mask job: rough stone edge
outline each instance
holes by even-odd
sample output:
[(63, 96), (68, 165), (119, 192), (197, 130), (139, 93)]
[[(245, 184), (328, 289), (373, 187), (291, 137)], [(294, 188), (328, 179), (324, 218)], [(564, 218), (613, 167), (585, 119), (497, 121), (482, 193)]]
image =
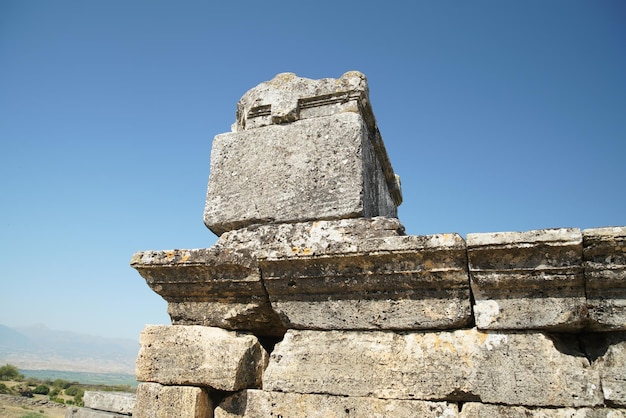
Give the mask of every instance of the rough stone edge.
[[(252, 334), (227, 330), (215, 327), (208, 327), (197, 325), (148, 325), (142, 332), (140, 338), (140, 348), (136, 362), (136, 378), (141, 383), (155, 383), (170, 387), (174, 386), (207, 387), (217, 390), (231, 391), (262, 386), (262, 376), (269, 361), (269, 354), (261, 344), (258, 338)], [(215, 334), (200, 336), (208, 343), (214, 342), (213, 338), (219, 335), (228, 338), (245, 338), (249, 340), (247, 347), (240, 348), (240, 357), (237, 361), (235, 375), (230, 377), (228, 382), (220, 382), (210, 377), (206, 380), (202, 377), (197, 376), (194, 378), (173, 374), (167, 378), (159, 375), (158, 367), (151, 371), (143, 370), (144, 367), (156, 358), (151, 350), (163, 351), (163, 346), (153, 349), (150, 344), (146, 347), (146, 341), (148, 334), (158, 334), (159, 329), (169, 331), (177, 329), (183, 331), (188, 330), (193, 333), (201, 333), (205, 331)], [(249, 372), (248, 368), (253, 364), (257, 366), (255, 370)], [(190, 350), (189, 346), (185, 346), (185, 350)], [(163, 341), (162, 337), (156, 341)], [(245, 373), (245, 377), (239, 376)], [(169, 335), (171, 341), (173, 336)]]
[(582, 243), (582, 231), (578, 228), (550, 228), (548, 229), (541, 229), (518, 232), (471, 233), (467, 233), (466, 240), (468, 248), (473, 248), (487, 246), (505, 246), (512, 245), (545, 243), (547, 244), (554, 243), (554, 245), (575, 244)]
[(84, 407), (92, 409), (123, 414), (127, 415), (131, 415), (136, 401), (136, 395), (132, 393), (122, 392), (90, 391), (86, 391), (84, 394)]

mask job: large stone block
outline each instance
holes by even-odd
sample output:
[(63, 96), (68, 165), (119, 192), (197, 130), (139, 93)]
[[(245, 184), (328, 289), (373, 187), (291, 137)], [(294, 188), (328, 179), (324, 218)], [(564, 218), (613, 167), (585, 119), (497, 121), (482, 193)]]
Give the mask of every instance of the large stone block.
[(249, 247), (230, 248), (225, 250), (217, 246), (207, 249), (156, 251), (136, 252), (131, 261), (131, 266), (137, 270), (151, 288), (168, 302), (168, 312), (174, 324), (211, 326), (234, 330), (246, 330), (261, 335), (282, 335), (285, 331), (277, 315), (272, 311), (267, 294), (261, 281), (259, 267), (255, 257)]
[(589, 311), (590, 328), (597, 331), (618, 330), (626, 330), (626, 227), (609, 227), (605, 228), (586, 229), (582, 232), (584, 247), (583, 251), (587, 298)]
[(269, 391), (308, 393), (324, 393), (342, 396), (373, 397), (389, 399), (404, 399), (462, 401), (478, 401), (501, 404), (537, 406), (593, 406), (602, 404), (602, 395), (598, 371), (590, 368), (588, 360), (578, 350), (578, 340), (552, 339), (541, 333), (486, 333), (472, 329), (449, 332), (414, 333), (335, 331), (302, 331), (290, 330), (272, 352), (269, 365), (263, 377), (263, 389)]
[(364, 122), (358, 113), (344, 113), (321, 118), (304, 120), (285, 125), (272, 125), (248, 131), (218, 135), (214, 138), (211, 156), (211, 166), (204, 219), (206, 225), (217, 234), (255, 224), (309, 221), (307, 220), (384, 216), (396, 216), (396, 208), (385, 186), (375, 183), (383, 177)]
[(491, 405), (471, 402), (464, 404), (459, 415), (460, 418), (474, 418), (479, 417), (502, 418), (619, 418), (626, 417), (626, 410), (606, 408), (527, 408), (519, 406)]
[(306, 222), (257, 225), (230, 231), (221, 235), (215, 246), (221, 251), (238, 252), (253, 251), (255, 258), (280, 258), (295, 255), (304, 256), (341, 253), (342, 252), (356, 252), (363, 247), (363, 242), (376, 238), (395, 237), (405, 235), (404, 227), (397, 218), (379, 217), (371, 218), (356, 218), (332, 220), (319, 220)]
[(365, 239), (355, 242), (338, 243), (331, 249), (321, 249), (313, 243), (302, 242), (290, 248), (268, 250), (259, 259), (265, 285), (273, 308), (281, 317), (288, 328), (303, 329), (361, 329), (365, 330), (388, 329), (400, 330), (441, 329), (466, 326), (471, 320), (471, 312), (465, 243), (456, 233), (430, 236), (393, 236)]
[(339, 79), (327, 78), (316, 80), (299, 77), (293, 73), (280, 73), (272, 80), (261, 83), (244, 94), (237, 104), (236, 122), (231, 129), (235, 132), (253, 129), (264, 126), (289, 123), (297, 120), (321, 117), (344, 112), (361, 112), (368, 119), (368, 124), (372, 126), (375, 122), (369, 101), (369, 91), (366, 77), (358, 71), (351, 71), (342, 75)]
[(293, 74), (282, 74), (248, 92), (239, 102), (235, 132), (218, 135), (214, 139), (211, 154), (211, 166), (204, 217), (205, 224), (218, 235), (228, 231), (256, 224), (309, 221), (308, 220), (382, 216), (395, 217), (401, 200), (399, 181), (392, 169), (369, 103), (367, 81), (361, 73), (351, 72), (338, 79), (311, 80), (297, 77)]
[(69, 407), (66, 411), (65, 418), (127, 418), (130, 415), (111, 412), (96, 410), (88, 408), (80, 407)]
[(135, 404), (136, 398), (135, 394), (122, 392), (86, 391), (84, 395), (84, 406), (92, 409), (111, 412), (128, 415), (131, 415)]
[(131, 264), (144, 278), (149, 286), (168, 302), (168, 311), (174, 324), (211, 326), (234, 330), (242, 330), (265, 336), (281, 336), (287, 330), (278, 315), (272, 310), (267, 292), (262, 282), (258, 258), (277, 257), (281, 254), (304, 256), (345, 251), (354, 252), (363, 247), (363, 242), (375, 238), (396, 237), (404, 233), (404, 228), (397, 218), (374, 217), (321, 221), (290, 224), (262, 225), (244, 228), (223, 234), (214, 246), (208, 249), (153, 251), (138, 252), (132, 257)]
[(475, 301), (474, 310), (476, 325), (479, 329), (503, 330), (510, 329), (542, 329), (560, 331), (571, 331), (580, 329), (586, 324), (587, 316), (584, 279), (582, 268), (582, 235), (579, 229), (555, 229), (523, 232), (512, 232), (467, 234), (467, 242), (471, 287)]
[(620, 332), (608, 333), (595, 333), (583, 335), (582, 340), (582, 344), (590, 358), (593, 359), (593, 368), (599, 372), (602, 384), (602, 388), (605, 400), (607, 404), (626, 407), (626, 332)]
[(135, 418), (213, 418), (213, 405), (206, 391), (198, 387), (182, 386), (165, 386), (154, 383), (140, 383), (137, 389), (137, 400), (133, 416)]
[(211, 327), (176, 325), (172, 326), (154, 325), (145, 327), (140, 338), (140, 349), (137, 360), (136, 369), (137, 380), (143, 382), (153, 382), (169, 385), (182, 385), (205, 386), (220, 390), (234, 391), (246, 388), (260, 387), (262, 374), (267, 362), (267, 353), (254, 335), (246, 335)]
[(215, 410), (215, 418), (233, 418), (237, 417), (252, 418), (280, 417), (301, 418), (331, 418), (340, 417), (363, 418), (390, 418), (394, 417), (403, 418), (410, 417), (431, 418), (452, 418), (457, 417), (458, 409), (455, 403), (402, 400), (389, 400), (373, 398), (332, 396), (327, 395), (268, 392), (257, 390), (246, 390), (227, 397)]

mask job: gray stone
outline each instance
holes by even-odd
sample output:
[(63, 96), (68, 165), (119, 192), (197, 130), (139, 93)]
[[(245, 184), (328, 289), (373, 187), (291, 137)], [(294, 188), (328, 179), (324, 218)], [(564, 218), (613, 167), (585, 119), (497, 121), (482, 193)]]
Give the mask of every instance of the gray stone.
[(206, 391), (198, 387), (182, 386), (165, 386), (154, 383), (140, 383), (137, 389), (137, 401), (133, 416), (135, 418), (169, 418), (173, 417), (182, 418), (213, 418), (213, 405)]
[(327, 78), (316, 80), (298, 77), (293, 73), (278, 74), (274, 79), (260, 84), (246, 93), (238, 103), (235, 123), (232, 130), (236, 132), (274, 124), (284, 124), (298, 120), (323, 117), (346, 112), (360, 114), (364, 120), (378, 161), (391, 196), (396, 206), (400, 205), (402, 198), (399, 179), (393, 172), (382, 138), (378, 129), (369, 98), (369, 89), (365, 75), (357, 71), (348, 71), (338, 79)]
[(560, 331), (574, 331), (583, 328), (587, 319), (584, 278), (582, 268), (582, 235), (579, 229), (555, 229), (523, 232), (512, 232), (467, 234), (467, 242), (471, 287), (475, 301), (474, 310), (476, 325), (479, 329), (501, 330), (512, 329), (542, 329)]
[(395, 217), (397, 212), (386, 185), (363, 119), (356, 113), (343, 113), (322, 118), (308, 119), (285, 125), (272, 125), (253, 130), (217, 135), (214, 140), (211, 155), (211, 165), (204, 219), (206, 226), (217, 234), (255, 224), (309, 221), (307, 220), (384, 216)]
[(602, 383), (602, 389), (606, 403), (623, 407), (626, 407), (626, 332), (616, 332), (608, 333), (598, 333), (586, 334), (582, 336), (582, 344), (590, 358), (594, 359), (592, 367), (599, 372)]
[(626, 330), (626, 227), (609, 227), (583, 230), (583, 244), (584, 270), (590, 321), (589, 327), (595, 331)]
[(112, 412), (129, 415), (132, 413), (136, 399), (135, 394), (122, 392), (85, 391), (84, 396), (84, 406), (88, 408), (99, 410)]
[(603, 408), (531, 408), (533, 409), (518, 406), (492, 405), (477, 403), (465, 403), (458, 417), (463, 418), (487, 417), (494, 418), (615, 418), (626, 417), (626, 410)]
[(444, 234), (429, 236), (403, 236), (404, 228), (396, 218), (375, 217), (249, 227), (223, 234), (214, 247), (207, 249), (138, 252), (134, 255), (131, 264), (146, 280), (149, 286), (168, 301), (168, 310), (174, 324), (214, 326), (234, 330), (244, 330), (267, 336), (281, 336), (288, 327), (306, 329), (441, 329), (468, 325), (471, 320), (471, 313), (465, 243), (458, 234)]
[(205, 224), (218, 235), (228, 231), (256, 224), (302, 222), (312, 220), (383, 216), (397, 217), (397, 207), (402, 201), (399, 178), (394, 174), (369, 102), (367, 80), (363, 74), (351, 71), (338, 79), (309, 80), (290, 73), (280, 74), (270, 81), (262, 83), (245, 94), (239, 102), (234, 132), (218, 135), (214, 138), (211, 154), (211, 166), (204, 217)]
[(471, 312), (465, 243), (456, 233), (430, 236), (394, 236), (366, 239), (341, 245), (339, 236), (333, 248), (324, 250), (312, 243), (303, 242), (281, 251), (272, 247), (260, 256), (259, 262), (273, 309), (279, 314), (288, 328), (301, 329), (339, 329), (364, 330), (391, 329), (395, 330), (440, 329), (467, 326), (471, 320)]
[(405, 235), (404, 227), (397, 218), (379, 217), (371, 218), (356, 218), (333, 220), (320, 220), (297, 223), (289, 223), (262, 225), (257, 225), (230, 231), (221, 235), (215, 246), (224, 252), (234, 252), (253, 251), (255, 258), (277, 258), (296, 255), (305, 256), (342, 253), (347, 252), (353, 253), (363, 250), (364, 241), (370, 242), (374, 238), (384, 238)]
[(471, 329), (451, 332), (414, 333), (334, 331), (288, 331), (283, 341), (275, 347), (263, 377), (263, 389), (269, 391), (308, 393), (323, 393), (342, 396), (373, 397), (389, 399), (409, 399), (445, 401), (481, 401), (489, 403), (536, 406), (594, 406), (603, 403), (598, 372), (590, 368), (588, 360), (577, 350), (578, 340), (552, 339), (541, 333), (486, 333)]
[(278, 417), (303, 418), (327, 418), (336, 417), (367, 418), (413, 417), (428, 418), (452, 418), (457, 417), (458, 410), (457, 405), (445, 402), (436, 402), (405, 400), (389, 400), (373, 398), (331, 396), (327, 395), (268, 392), (257, 390), (246, 390), (227, 397), (215, 410), (215, 418), (233, 418), (237, 417), (252, 418)]
[(267, 294), (261, 281), (258, 263), (251, 250), (245, 247), (222, 250), (218, 246), (206, 249), (155, 251), (136, 252), (131, 261), (131, 266), (137, 270), (151, 288), (168, 302), (168, 311), (174, 325), (202, 325), (234, 330), (246, 330), (261, 335), (282, 335), (285, 331), (277, 315), (272, 311)]
[(316, 80), (299, 77), (293, 73), (283, 73), (276, 75), (274, 79), (262, 83), (246, 92), (239, 101), (237, 107), (236, 122), (233, 126), (233, 132), (247, 130), (269, 125), (289, 123), (297, 120), (330, 115), (345, 112), (363, 112), (371, 115), (371, 107), (369, 103), (369, 93), (367, 79), (362, 73), (355, 71), (344, 73), (339, 79), (327, 78)]
[(109, 412), (79, 407), (71, 407), (66, 410), (65, 418), (128, 418), (129, 415), (125, 414), (121, 414), (113, 412)]
[(205, 386), (220, 390), (234, 391), (246, 388), (260, 387), (262, 373), (267, 363), (267, 354), (254, 335), (247, 335), (211, 327), (176, 325), (172, 326), (154, 325), (145, 328), (140, 337), (140, 349), (137, 360), (136, 369), (137, 380), (143, 382), (153, 382), (169, 385), (182, 385)]

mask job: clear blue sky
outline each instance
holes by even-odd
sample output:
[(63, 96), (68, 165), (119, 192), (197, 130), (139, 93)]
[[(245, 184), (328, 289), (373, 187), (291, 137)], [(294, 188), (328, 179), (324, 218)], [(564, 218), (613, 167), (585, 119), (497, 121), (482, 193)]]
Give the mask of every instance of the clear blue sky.
[(373, 107), (393, 165), (403, 182), (404, 200), (399, 216), (410, 234), (516, 231), (554, 227), (594, 227), (626, 224), (626, 1), (609, 1), (326, 1), (304, 2), (249, 1), (51, 1), (3, 0), (0, 4), (0, 166), (1, 203), (0, 252), (0, 324), (12, 326), (41, 323), (49, 327), (105, 336), (137, 338), (145, 323), (168, 323), (165, 303), (128, 264), (133, 253), (139, 250), (208, 247), (217, 239), (202, 223), (212, 137), (230, 129), (238, 99), (249, 89), (283, 71), (310, 78), (337, 77), (352, 69), (368, 75)]

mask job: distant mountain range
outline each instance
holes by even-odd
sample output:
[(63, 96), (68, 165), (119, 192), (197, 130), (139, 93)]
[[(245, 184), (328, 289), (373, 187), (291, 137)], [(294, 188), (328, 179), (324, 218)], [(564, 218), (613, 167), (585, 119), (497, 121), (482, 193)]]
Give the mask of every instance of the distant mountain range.
[(98, 337), (63, 331), (52, 330), (42, 325), (37, 325), (25, 327), (9, 327), (0, 324), (0, 366), (8, 363), (16, 366), (21, 369), (40, 370), (58, 370), (80, 372), (115, 373), (125, 373), (134, 374), (134, 367), (139, 348), (138, 341), (127, 339), (117, 339)]

